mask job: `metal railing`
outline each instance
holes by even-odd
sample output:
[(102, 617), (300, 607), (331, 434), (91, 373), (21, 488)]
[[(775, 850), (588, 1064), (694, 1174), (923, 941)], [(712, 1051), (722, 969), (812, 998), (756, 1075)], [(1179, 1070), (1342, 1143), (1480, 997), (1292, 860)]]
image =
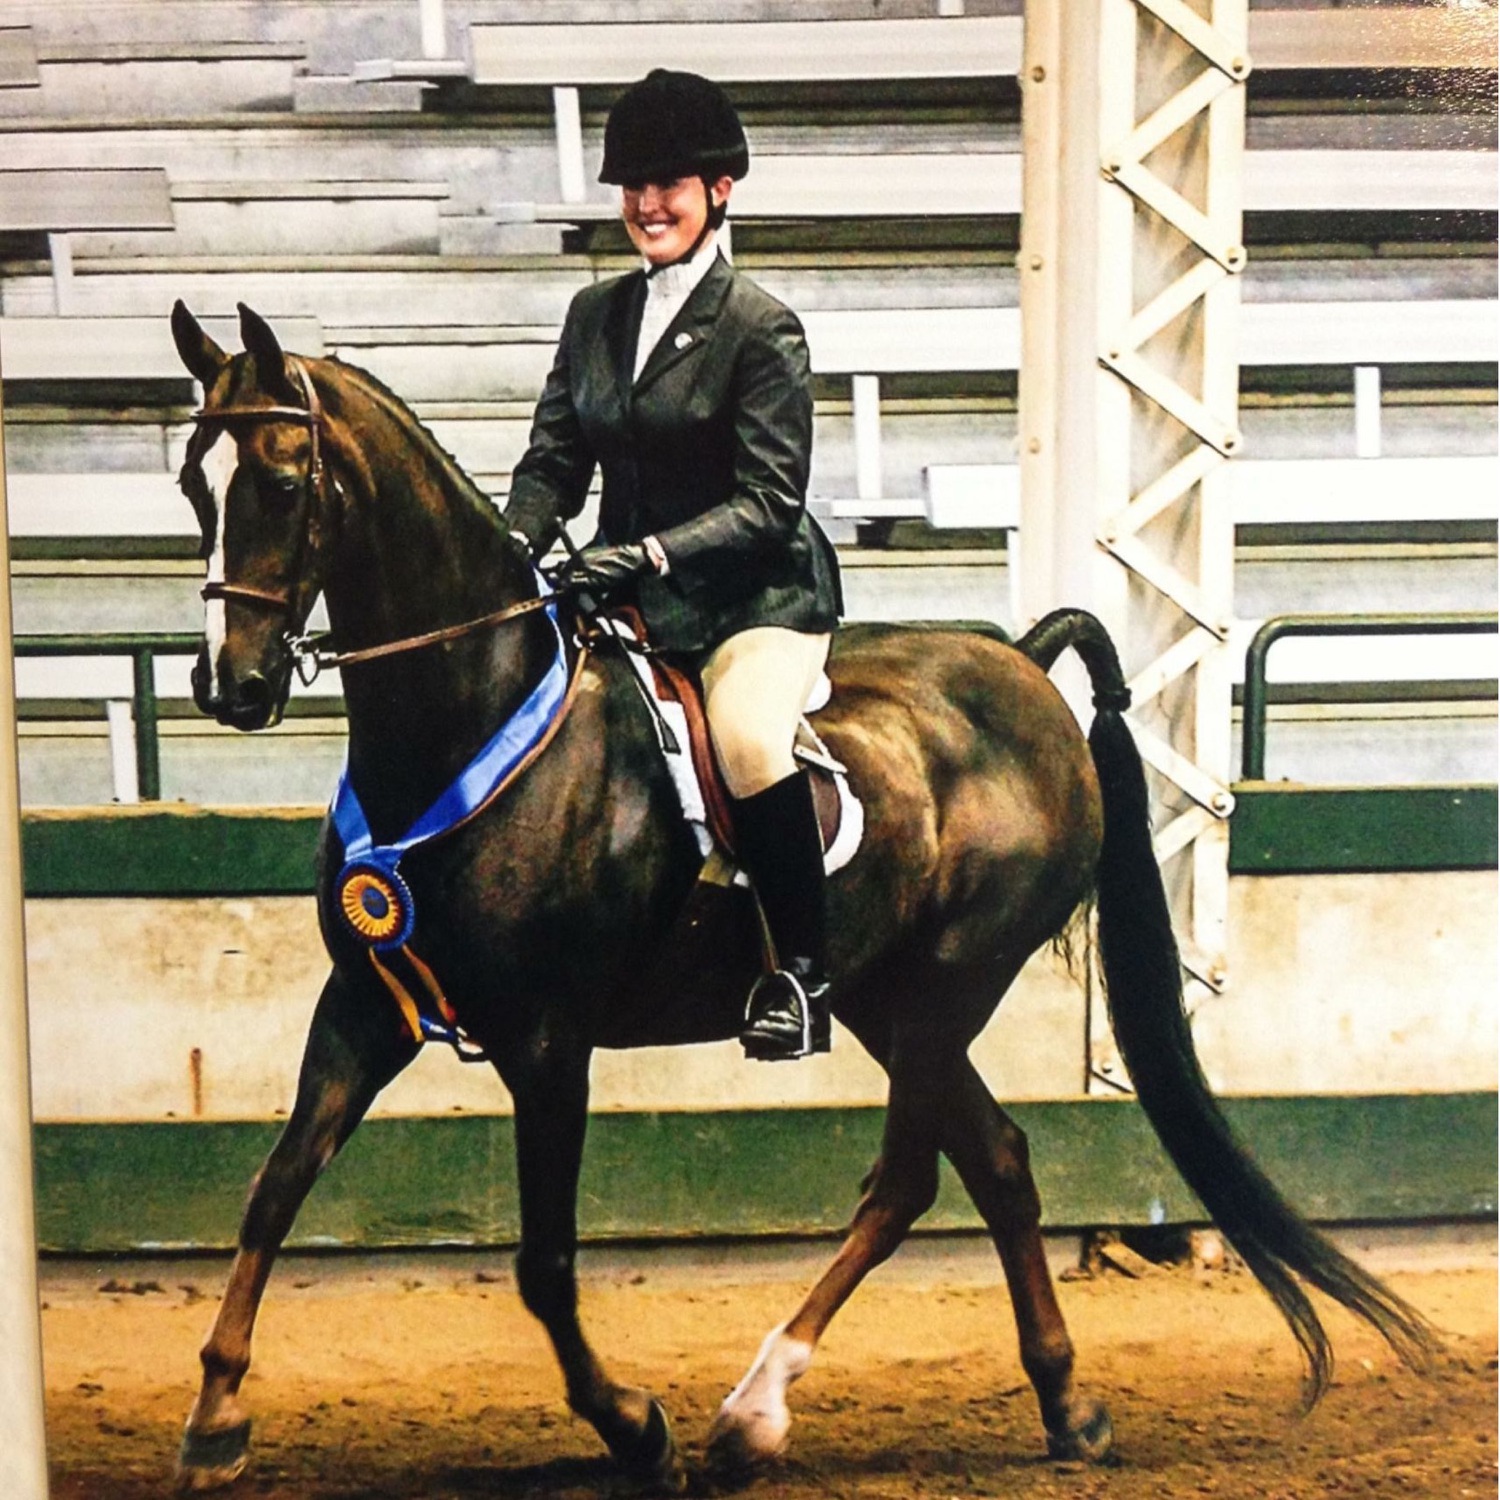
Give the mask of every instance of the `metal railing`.
[(1271, 618), (1254, 635), (1246, 653), (1243, 704), (1242, 777), (1246, 780), (1264, 780), (1267, 715), (1267, 656), (1275, 642), (1289, 637), (1368, 636), (1393, 636), (1494, 633), (1500, 624), (1497, 614), (1477, 611), (1427, 614), (1397, 613), (1345, 615), (1290, 614)]
[[(139, 801), (160, 801), (161, 793), (157, 697), (153, 669), (158, 656), (196, 655), (202, 638), (197, 632), (113, 632), (94, 634), (43, 634), (17, 635), (14, 639), (15, 656), (36, 658), (129, 656), (133, 665), (133, 689), (130, 703), (134, 734), (135, 788)], [(124, 791), (116, 774), (117, 796)], [(116, 726), (111, 716), (111, 740)], [(133, 800), (122, 794), (120, 800)]]
[[(1247, 648), (1243, 697), (1242, 779), (1264, 779), (1267, 721), (1267, 660), (1271, 647), (1287, 637), (1472, 634), (1498, 631), (1500, 616), (1485, 611), (1426, 614), (1286, 615), (1266, 620)], [(115, 632), (96, 634), (18, 634), (14, 639), (15, 656), (36, 658), (128, 656), (133, 664), (133, 689), (130, 704), (133, 729), (137, 792), (141, 801), (161, 799), (158, 708), (153, 669), (157, 656), (195, 655), (202, 641), (197, 632)]]

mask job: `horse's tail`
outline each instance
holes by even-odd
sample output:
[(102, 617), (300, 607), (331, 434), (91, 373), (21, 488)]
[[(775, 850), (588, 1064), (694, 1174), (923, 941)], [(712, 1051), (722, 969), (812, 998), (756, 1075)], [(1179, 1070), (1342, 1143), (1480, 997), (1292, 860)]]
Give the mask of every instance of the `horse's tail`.
[(1140, 754), (1122, 715), (1130, 700), (1115, 647), (1098, 619), (1081, 610), (1060, 610), (1042, 619), (1016, 646), (1046, 671), (1064, 649), (1072, 646), (1088, 668), (1097, 713), (1088, 739), (1102, 789), (1104, 829), (1097, 879), (1099, 943), (1113, 1031), (1141, 1104), (1172, 1161), (1287, 1320), (1306, 1358), (1305, 1399), (1310, 1407), (1328, 1386), (1333, 1366), (1332, 1347), (1298, 1276), (1370, 1323), (1408, 1364), (1421, 1367), (1440, 1344), (1432, 1328), (1420, 1314), (1330, 1243), (1291, 1207), (1234, 1135), (1200, 1069), (1183, 1003), (1180, 962), (1163, 884), (1152, 846), (1148, 798)]

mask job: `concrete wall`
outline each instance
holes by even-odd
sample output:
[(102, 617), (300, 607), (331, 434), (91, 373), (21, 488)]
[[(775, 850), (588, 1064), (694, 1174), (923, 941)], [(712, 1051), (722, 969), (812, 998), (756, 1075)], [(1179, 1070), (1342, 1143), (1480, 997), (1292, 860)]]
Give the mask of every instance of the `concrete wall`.
[[(239, 899), (56, 899), (31, 901), (26, 908), (35, 1101), (39, 1120), (267, 1119), (290, 1107), (305, 1028), (326, 970), (310, 899), (292, 897)], [(1231, 990), (1204, 1006), (1194, 1021), (1205, 1068), (1213, 1086), (1232, 1095), (1488, 1091), (1496, 1087), (1496, 888), (1490, 873), (1238, 877), (1231, 883)], [(596, 1109), (714, 1109), (875, 1104), (884, 1100), (883, 1077), (847, 1035), (841, 1035), (831, 1056), (781, 1070), (747, 1066), (733, 1043), (674, 1050), (599, 1054), (594, 1068)], [(1063, 1099), (1082, 1093), (1084, 996), (1051, 954), (1035, 959), (975, 1047), (974, 1057), (997, 1095), (1006, 1100)], [(489, 1068), (461, 1066), (445, 1049), (431, 1047), (379, 1103), (377, 1114), (505, 1113), (509, 1101)], [(192, 1053), (202, 1056), (196, 1101)]]

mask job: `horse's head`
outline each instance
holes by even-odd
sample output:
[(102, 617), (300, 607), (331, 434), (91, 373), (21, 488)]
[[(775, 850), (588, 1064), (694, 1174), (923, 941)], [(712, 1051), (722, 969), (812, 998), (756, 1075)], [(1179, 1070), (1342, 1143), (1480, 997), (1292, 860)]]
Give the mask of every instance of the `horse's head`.
[(208, 561), (204, 639), (191, 677), (197, 707), (233, 727), (253, 731), (279, 722), (289, 692), (294, 659), (288, 643), (301, 632), (321, 588), (336, 520), (337, 493), (323, 466), (325, 438), (319, 400), (311, 377), (301, 362), (284, 354), (271, 328), (247, 306), (239, 307), (244, 354), (226, 355), (179, 300), (172, 313), (173, 338), (186, 367), (201, 383), (206, 397), (179, 478), (201, 527), (201, 555)]

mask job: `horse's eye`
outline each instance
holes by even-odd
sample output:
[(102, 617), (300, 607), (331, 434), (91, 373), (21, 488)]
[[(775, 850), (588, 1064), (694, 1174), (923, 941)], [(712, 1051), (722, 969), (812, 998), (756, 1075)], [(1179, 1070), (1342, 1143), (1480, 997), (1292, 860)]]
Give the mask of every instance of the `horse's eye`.
[(302, 483), (300, 476), (293, 474), (271, 474), (264, 481), (263, 488), (270, 498), (279, 502), (288, 503), (295, 499), (301, 491)]

